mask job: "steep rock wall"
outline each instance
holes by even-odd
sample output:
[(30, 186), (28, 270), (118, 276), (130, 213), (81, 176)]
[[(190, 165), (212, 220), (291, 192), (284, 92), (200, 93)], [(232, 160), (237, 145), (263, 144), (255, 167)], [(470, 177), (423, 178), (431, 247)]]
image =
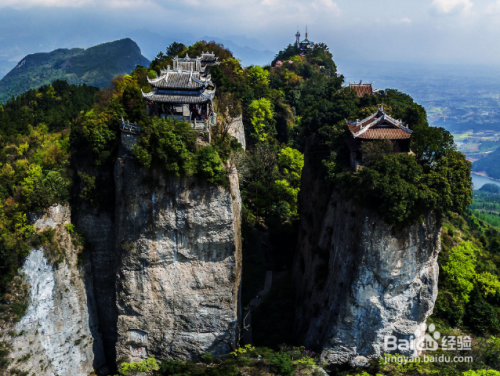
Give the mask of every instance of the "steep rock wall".
[(235, 138), (236, 138), (238, 142), (242, 145), (243, 149), (247, 150), (246, 149), (246, 144), (245, 131), (242, 116), (233, 119), (231, 122), (229, 130), (229, 134)]
[(103, 351), (101, 338), (97, 330), (97, 320), (91, 279), (87, 277), (91, 266), (86, 262), (78, 267), (78, 251), (71, 242), (71, 237), (64, 226), (70, 223), (70, 211), (67, 206), (57, 205), (50, 208), (46, 214), (36, 219), (34, 225), (38, 232), (51, 228), (55, 230), (55, 238), (65, 254), (64, 262), (53, 264), (48, 261), (43, 248), (33, 250), (25, 262), (21, 272), (29, 286), (29, 306), (26, 314), (14, 329), (19, 334), (11, 339), (13, 350), (10, 355), (14, 361), (9, 368), (40, 375), (86, 376), (94, 369), (102, 367), (104, 363)]
[(200, 355), (207, 351), (221, 353), (229, 350), (228, 342), (234, 341), (239, 313), (239, 296), (241, 272), (240, 198), (236, 174), (231, 177), (230, 188), (215, 187), (196, 179), (182, 180), (168, 176), (160, 171), (151, 171), (138, 167), (137, 163), (125, 153), (117, 161), (115, 167), (116, 201), (115, 226), (116, 230), (117, 272), (116, 290), (118, 313), (117, 323), (118, 337), (116, 345), (117, 358), (135, 360), (154, 355), (158, 358), (172, 357), (178, 359), (186, 359)]
[(383, 355), (384, 336), (391, 335), (401, 339), (411, 339), (418, 325), (423, 324), (432, 312), (437, 294), (438, 267), (437, 258), (440, 248), (440, 227), (434, 214), (427, 214), (424, 223), (402, 228), (387, 225), (379, 215), (343, 199), (341, 195), (326, 186), (316, 163), (306, 158), (306, 164), (303, 172), (301, 192), (301, 223), (298, 248), (294, 265), (294, 279), (297, 290), (296, 323), (295, 331), (300, 340), (307, 346), (320, 352), (322, 360), (332, 363), (344, 363), (360, 356), (366, 358)]
[[(113, 170), (112, 165), (105, 168), (97, 169), (85, 165), (86, 156), (82, 154), (75, 154), (73, 160), (74, 169), (79, 172), (84, 172), (91, 176), (95, 176), (99, 188), (94, 203), (86, 201), (78, 202), (72, 210), (72, 220), (78, 230), (91, 245), (90, 259), (91, 263), (91, 277), (93, 284), (93, 293), (95, 297), (99, 333), (102, 337), (105, 356), (107, 365), (111, 371), (115, 368), (116, 358), (115, 347), (117, 335), (116, 323), (117, 319), (116, 295), (115, 291), (117, 259), (115, 247), (115, 222), (114, 218), (115, 208), (115, 190)], [(75, 197), (80, 193), (75, 192)]]

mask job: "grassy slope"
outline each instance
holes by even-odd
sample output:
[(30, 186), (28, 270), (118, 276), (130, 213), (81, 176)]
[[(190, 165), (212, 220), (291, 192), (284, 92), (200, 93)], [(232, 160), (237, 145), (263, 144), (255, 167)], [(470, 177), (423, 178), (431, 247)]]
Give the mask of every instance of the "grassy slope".
[(114, 76), (129, 73), (138, 65), (149, 66), (149, 61), (142, 56), (139, 48), (136, 43), (129, 39), (124, 39), (117, 41), (103, 44), (87, 49), (60, 49), (47, 53), (39, 53), (26, 56), (19, 64), (0, 81), (0, 102), (4, 102), (12, 97), (20, 94), (31, 88), (36, 88), (50, 83), (57, 79), (63, 79), (72, 84), (80, 84), (85, 83), (89, 85), (100, 87), (106, 86)]

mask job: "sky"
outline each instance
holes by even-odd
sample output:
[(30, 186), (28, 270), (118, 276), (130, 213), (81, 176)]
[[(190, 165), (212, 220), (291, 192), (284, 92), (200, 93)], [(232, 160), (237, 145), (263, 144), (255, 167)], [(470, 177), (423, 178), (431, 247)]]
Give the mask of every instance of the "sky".
[[(298, 28), (304, 38), (306, 24), (310, 39), (327, 43), (336, 60), (351, 60), (451, 64), (475, 64), (500, 65), (500, 0), (230, 0), (22, 0), (0, 0), (0, 60), (18, 60), (28, 53), (47, 51), (59, 47), (86, 47), (99, 42), (142, 34), (142, 44), (180, 40), (192, 41), (206, 36), (236, 41), (240, 46), (275, 52), (293, 41)], [(150, 51), (155, 46), (147, 45), (143, 48)], [(158, 45), (158, 52), (166, 47)]]

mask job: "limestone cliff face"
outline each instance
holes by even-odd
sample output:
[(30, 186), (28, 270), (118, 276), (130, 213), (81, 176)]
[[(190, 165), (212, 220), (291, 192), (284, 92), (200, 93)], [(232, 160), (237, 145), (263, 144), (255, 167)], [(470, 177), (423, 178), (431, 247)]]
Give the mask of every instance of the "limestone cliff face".
[(123, 142), (124, 133), (118, 158), (113, 168), (99, 170), (80, 164), (82, 159), (75, 158), (75, 169), (97, 177), (98, 185), (104, 188), (98, 192), (96, 203), (80, 202), (74, 215), (77, 228), (92, 245), (92, 274), (99, 326), (98, 330), (102, 336), (107, 366), (112, 371), (123, 360), (135, 360), (155, 355), (159, 360), (167, 357), (185, 359), (201, 355), (206, 351), (225, 352), (229, 349), (228, 343), (235, 338), (239, 313), (239, 294), (241, 275), (241, 226), (240, 219), (241, 201), (236, 173), (231, 176), (229, 187), (215, 187), (200, 179), (191, 178), (184, 180), (167, 176), (162, 170), (149, 170), (139, 166), (129, 151), (138, 137)]
[(97, 330), (97, 323), (92, 284), (92, 280), (87, 277), (91, 267), (87, 261), (78, 267), (78, 250), (73, 246), (65, 225), (70, 223), (70, 209), (66, 206), (59, 205), (49, 208), (47, 213), (35, 220), (34, 225), (38, 232), (51, 228), (55, 230), (55, 238), (65, 254), (64, 261), (55, 265), (49, 262), (43, 248), (33, 250), (25, 262), (21, 272), (29, 286), (29, 306), (26, 314), (13, 330), (19, 335), (10, 338), (13, 350), (10, 355), (13, 360), (10, 368), (38, 375), (86, 376), (95, 368), (101, 367), (104, 363), (102, 342)]
[(411, 339), (418, 325), (423, 324), (432, 312), (437, 294), (438, 269), (437, 258), (440, 248), (440, 226), (435, 216), (429, 212), (423, 223), (401, 228), (387, 225), (379, 215), (342, 198), (340, 194), (328, 188), (320, 177), (320, 173), (307, 158), (303, 173), (301, 195), (301, 224), (298, 249), (294, 265), (294, 278), (297, 288), (296, 333), (306, 346), (317, 349), (323, 360), (332, 363), (344, 363), (360, 356), (365, 357), (381, 356), (384, 352), (384, 336), (391, 335), (401, 339)]
[(178, 359), (187, 359), (208, 352), (222, 353), (230, 350), (227, 344), (235, 336), (239, 312), (239, 295), (241, 274), (240, 198), (236, 174), (231, 177), (230, 188), (215, 187), (196, 179), (182, 180), (168, 176), (162, 172), (140, 168), (134, 160), (125, 156), (117, 160), (115, 167), (116, 201), (115, 227), (117, 258), (116, 304), (118, 309), (117, 326), (118, 336), (116, 346), (117, 358), (138, 359), (154, 355), (158, 358), (172, 357)]
[(246, 149), (246, 145), (245, 132), (242, 116), (240, 116), (233, 119), (230, 125), (229, 134), (235, 138), (236, 138), (238, 142), (242, 145), (243, 149), (247, 150)]

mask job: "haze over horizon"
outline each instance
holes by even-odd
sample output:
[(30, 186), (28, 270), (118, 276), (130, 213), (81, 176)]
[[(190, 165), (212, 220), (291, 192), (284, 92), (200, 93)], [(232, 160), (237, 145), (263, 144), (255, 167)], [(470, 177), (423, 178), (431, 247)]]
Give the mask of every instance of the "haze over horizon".
[(303, 37), (308, 24), (310, 40), (327, 43), (335, 59), (374, 61), (405, 62), (435, 64), (461, 64), (500, 65), (500, 49), (495, 48), (500, 30), (500, 0), (426, 0), (418, 3), (407, 0), (384, 0), (376, 2), (369, 0), (309, 0), (305, 1), (263, 0), (252, 1), (192, 0), (177, 2), (166, 0), (114, 0), (103, 2), (92, 0), (0, 0), (0, 60), (17, 61), (28, 53), (45, 52), (64, 47), (88, 47), (98, 43), (129, 37), (135, 40), (149, 59), (166, 47), (160, 44), (178, 40), (186, 44), (204, 38), (219, 39), (247, 49), (251, 57), (254, 50), (268, 52), (259, 57), (269, 63), (269, 57), (293, 41), (298, 27)]

